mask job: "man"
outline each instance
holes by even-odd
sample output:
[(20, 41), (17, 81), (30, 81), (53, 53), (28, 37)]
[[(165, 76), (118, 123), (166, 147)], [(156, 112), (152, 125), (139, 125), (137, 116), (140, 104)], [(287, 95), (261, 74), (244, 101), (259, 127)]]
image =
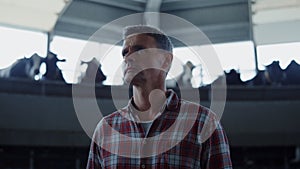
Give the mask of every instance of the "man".
[[(171, 66), (173, 57), (172, 52), (173, 46), (169, 38), (159, 30), (152, 27), (139, 25), (127, 27), (124, 31), (124, 40), (122, 53), (124, 61), (123, 63), (124, 81), (133, 86), (133, 95), (127, 106), (105, 117), (100, 121), (95, 130), (89, 156), (87, 169), (108, 168), (202, 168), (209, 169), (232, 168), (229, 150), (228, 140), (215, 114), (208, 109), (196, 104), (181, 99), (172, 91), (166, 90), (165, 81), (168, 72)], [(194, 111), (196, 116), (192, 117)]]

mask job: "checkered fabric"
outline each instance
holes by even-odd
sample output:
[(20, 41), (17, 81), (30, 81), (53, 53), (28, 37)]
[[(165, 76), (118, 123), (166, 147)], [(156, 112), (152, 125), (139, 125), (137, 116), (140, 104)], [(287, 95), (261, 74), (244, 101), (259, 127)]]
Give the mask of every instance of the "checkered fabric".
[(166, 168), (182, 168), (186, 169), (190, 168), (205, 169), (228, 169), (232, 168), (228, 141), (224, 131), (215, 114), (208, 109), (200, 105), (180, 99), (173, 91), (167, 91), (166, 94), (167, 99), (160, 114), (154, 120), (150, 128), (148, 133), (144, 132), (142, 125), (134, 117), (130, 109), (132, 105), (130, 100), (127, 106), (105, 117), (100, 121), (95, 130), (92, 141), (88, 160), (87, 169), (114, 168), (126, 169), (145, 168), (157, 169)]

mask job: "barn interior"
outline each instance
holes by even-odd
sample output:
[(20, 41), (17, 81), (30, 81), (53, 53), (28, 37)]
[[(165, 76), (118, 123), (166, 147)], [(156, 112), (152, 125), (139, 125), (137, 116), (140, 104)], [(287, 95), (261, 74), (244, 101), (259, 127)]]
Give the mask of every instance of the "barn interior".
[[(170, 77), (167, 87), (185, 96), (187, 100), (193, 101), (209, 107), (216, 103), (224, 104), (221, 121), (229, 140), (233, 168), (240, 169), (262, 168), (267, 169), (293, 169), (300, 168), (300, 113), (297, 107), (300, 103), (300, 0), (294, 0), (128, 0), (31, 0), (25, 1), (9, 0), (0, 0), (0, 37), (1, 51), (21, 51), (21, 55), (9, 55), (0, 52), (1, 57), (11, 61), (0, 65), (0, 169), (63, 169), (68, 168), (83, 169), (86, 165), (91, 141), (90, 136), (102, 116), (108, 115), (127, 103), (131, 93), (130, 87), (123, 84), (120, 75), (112, 74), (114, 70), (106, 68), (113, 66), (118, 58), (105, 62), (92, 54), (97, 60), (81, 57), (85, 49), (77, 50), (74, 44), (65, 42), (53, 44), (61, 38), (77, 40), (86, 45), (89, 41), (96, 45), (98, 55), (104, 54), (110, 47), (111, 56), (115, 55), (112, 50), (115, 46), (117, 53), (122, 45), (122, 28), (133, 23), (149, 24), (158, 26), (164, 31), (172, 34), (175, 49), (184, 51), (183, 47), (200, 48), (204, 46), (232, 45), (231, 51), (220, 47), (217, 53), (226, 83), (220, 87), (214, 83), (219, 75), (209, 76), (209, 80), (205, 81), (208, 75), (204, 73), (205, 63), (194, 61), (192, 56), (187, 56), (188, 52), (178, 52), (179, 64), (173, 68), (177, 78)], [(41, 56), (46, 68), (40, 70), (31, 77), (19, 75), (5, 77), (2, 71), (24, 57), (29, 58), (36, 53)], [(4, 36), (7, 29), (34, 32), (42, 35), (43, 52), (37, 53), (35, 46), (29, 47), (29, 52), (24, 52), (16, 46), (8, 46), (19, 42), (23, 44), (31, 43), (30, 35), (24, 39), (17, 33)], [(196, 70), (190, 72), (190, 80), (182, 79), (189, 59)], [(181, 25), (166, 19), (166, 15), (175, 16), (191, 25)], [(57, 48), (62, 47), (62, 50), (77, 51), (78, 57), (72, 56), (64, 57)], [(275, 56), (262, 56), (263, 50), (271, 46)], [(62, 71), (60, 63), (72, 62), (74, 64)], [(242, 50), (238, 43), (248, 43), (250, 50)], [(198, 35), (194, 30), (202, 32), (204, 39), (197, 39)], [(292, 58), (283, 66), (283, 58)], [(96, 65), (87, 79), (89, 68)], [(186, 38), (189, 43), (185, 45), (181, 39)], [(131, 19), (125, 20), (129, 16), (134, 16), (135, 20)], [(86, 64), (86, 68), (82, 69), (81, 64)], [(262, 64), (264, 58), (269, 61)], [(114, 76), (120, 79), (114, 81)], [(63, 48), (69, 44), (70, 48)], [(165, 15), (156, 15), (161, 12)], [(84, 74), (77, 76), (78, 72)], [(174, 84), (174, 79), (179, 83)]]

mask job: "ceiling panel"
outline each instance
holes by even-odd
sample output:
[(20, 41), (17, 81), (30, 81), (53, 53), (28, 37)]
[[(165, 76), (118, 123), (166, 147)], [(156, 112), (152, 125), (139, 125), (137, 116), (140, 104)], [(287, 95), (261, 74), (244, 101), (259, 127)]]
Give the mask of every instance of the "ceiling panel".
[[(150, 5), (153, 6), (160, 7), (160, 12), (171, 14), (185, 19), (201, 29), (210, 39), (214, 43), (249, 40), (251, 39), (251, 34), (248, 0), (201, 0), (179, 1), (147, 1), (152, 3), (148, 5), (145, 1), (121, 0), (76, 0), (71, 3), (66, 11), (59, 19), (56, 25), (54, 34), (84, 39), (88, 39), (93, 33), (104, 25), (114, 20), (127, 15), (142, 12), (146, 10), (149, 12), (156, 9), (146, 7)], [(180, 27), (174, 27), (170, 28), (164, 19), (158, 18), (163, 30), (166, 29), (171, 32), (176, 33), (177, 36), (193, 36), (195, 32), (189, 32), (188, 28)], [(119, 39), (119, 37), (113, 35), (115, 31), (111, 31), (109, 36), (103, 38), (110, 38)], [(175, 46), (181, 46), (182, 44), (175, 40)], [(140, 17), (140, 23), (144, 23), (145, 19)], [(162, 4), (153, 4), (156, 2)]]
[[(78, 1), (73, 1), (65, 12), (59, 19), (56, 25), (54, 32), (55, 35), (67, 36), (70, 37), (84, 39), (88, 39), (92, 35), (100, 28), (106, 24), (121, 17), (139, 12), (141, 7), (145, 5), (144, 3), (135, 2), (133, 1), (129, 1), (136, 5), (130, 7), (123, 2), (118, 4), (114, 2), (108, 2), (101, 0), (84, 1), (76, 0)], [(106, 38), (108, 41), (112, 41), (118, 37), (114, 36), (115, 30), (111, 30), (102, 38)], [(122, 30), (121, 26), (118, 30)]]
[[(168, 1), (162, 4), (161, 11), (183, 18), (190, 22), (196, 26), (202, 31), (204, 32), (211, 42), (216, 43), (250, 40), (252, 39), (251, 34), (251, 24), (249, 13), (249, 4), (247, 0), (225, 0), (221, 1), (215, 0), (192, 0), (190, 1)], [(183, 34), (179, 36), (191, 36), (191, 39), (195, 34), (195, 32), (190, 32), (184, 29), (179, 31), (177, 27), (173, 27), (175, 32), (177, 28), (178, 33)]]
[(254, 39), (257, 45), (272, 44), (279, 43), (300, 42), (300, 36), (299, 32), (300, 28), (300, 0), (288, 0), (290, 1), (282, 0), (257, 0), (253, 5), (252, 9), (254, 14), (253, 15), (253, 23)]
[(28, 0), (24, 1), (16, 0), (0, 0), (0, 24), (5, 25), (16, 27), (22, 27), (20, 28), (30, 29), (34, 30), (47, 32), (53, 29), (60, 14), (68, 4), (70, 0)]

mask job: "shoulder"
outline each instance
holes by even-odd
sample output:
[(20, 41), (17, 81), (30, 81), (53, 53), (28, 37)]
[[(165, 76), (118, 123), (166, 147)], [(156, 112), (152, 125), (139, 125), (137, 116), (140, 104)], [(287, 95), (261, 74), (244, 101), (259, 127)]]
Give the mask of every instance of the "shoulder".
[(106, 138), (103, 136), (110, 136), (112, 135), (121, 128), (122, 125), (124, 125), (126, 120), (128, 121), (124, 116), (122, 111), (124, 110), (122, 109), (120, 109), (108, 115), (103, 117), (98, 123), (94, 131), (93, 136), (93, 140), (99, 144), (105, 140), (102, 139)]
[(103, 117), (99, 122), (97, 126), (97, 128), (102, 126), (104, 122), (104, 120), (107, 124), (111, 125), (120, 123), (126, 119), (125, 116), (126, 113), (127, 115), (127, 109), (125, 108), (121, 108), (123, 109), (120, 109), (108, 115)]
[(196, 113), (197, 111), (197, 115), (193, 116), (195, 119), (195, 121), (194, 126), (197, 131), (197, 135), (198, 139), (201, 143), (205, 141), (215, 134), (224, 132), (223, 131), (222, 127), (220, 124), (220, 117), (218, 117), (218, 115), (210, 109), (206, 107), (196, 103), (184, 100), (181, 100), (181, 109), (183, 109), (187, 110), (188, 113)]
[(215, 120), (219, 119), (216, 113), (214, 112), (210, 109), (204, 106), (197, 103), (185, 100), (180, 100), (181, 108), (182, 109), (185, 111), (190, 112), (197, 112), (197, 116), (196, 120), (203, 123), (204, 122), (207, 120)]
[(103, 121), (104, 120), (109, 123), (111, 123), (121, 120), (123, 116), (122, 115), (121, 110), (118, 110), (108, 115), (103, 117), (102, 120)]

